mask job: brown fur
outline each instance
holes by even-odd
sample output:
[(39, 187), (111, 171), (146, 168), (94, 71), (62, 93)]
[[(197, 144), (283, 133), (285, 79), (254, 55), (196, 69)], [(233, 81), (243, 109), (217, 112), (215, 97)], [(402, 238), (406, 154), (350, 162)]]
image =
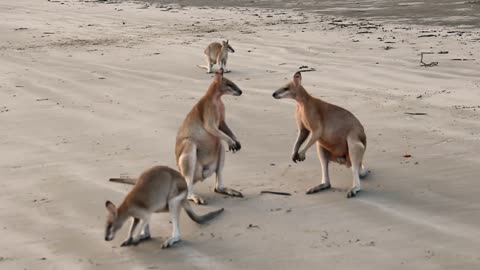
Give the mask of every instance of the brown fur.
[(228, 40), (226, 40), (221, 43), (215, 42), (210, 43), (204, 51), (206, 57), (207, 63), (206, 67), (199, 66), (207, 69), (207, 73), (211, 73), (213, 65), (218, 64), (222, 70), (227, 73), (231, 71), (226, 68), (228, 57), (228, 52), (234, 53), (235, 51), (230, 45)]
[(243, 93), (234, 83), (223, 76), (223, 70), (220, 70), (216, 75), (207, 92), (191, 110), (180, 127), (177, 134), (175, 149), (177, 164), (181, 173), (185, 178), (188, 188), (188, 198), (202, 205), (205, 201), (193, 193), (193, 184), (198, 181), (202, 181), (216, 172), (216, 182), (215, 191), (234, 196), (242, 196), (240, 192), (224, 187), (223, 188), (222, 173), (225, 152), (221, 140), (226, 141), (231, 151), (234, 152), (240, 150), (241, 146), (236, 137), (225, 122), (225, 106), (220, 98), (226, 94), (239, 96)]
[[(292, 159), (295, 162), (304, 160), (306, 151), (315, 143), (317, 143), (317, 151), (322, 165), (323, 173), (322, 185), (315, 187), (307, 192), (310, 194), (330, 187), (330, 183), (328, 173), (328, 162), (331, 161), (343, 164), (350, 168), (354, 162), (353, 174), (365, 175), (365, 171), (361, 172), (363, 155), (366, 148), (366, 137), (363, 126), (360, 122), (352, 113), (345, 109), (316, 98), (310, 95), (301, 84), (301, 72), (295, 73), (293, 81), (287, 84), (273, 93), (273, 98), (290, 98), (295, 100), (297, 104), (296, 109), (296, 118), (299, 134), (293, 150)], [(354, 183), (352, 188), (347, 195), (350, 197), (355, 196), (360, 189), (360, 185), (354, 176)], [(309, 138), (303, 149), (299, 151), (301, 145), (306, 141), (308, 136)]]
[[(163, 248), (169, 247), (180, 240), (179, 217), (180, 208), (184, 208), (190, 218), (198, 223), (206, 222), (223, 211), (223, 208), (209, 213), (200, 217), (194, 213), (186, 199), (187, 187), (183, 176), (177, 171), (165, 166), (156, 166), (141, 174), (131, 191), (127, 194), (125, 198), (118, 208), (112, 202), (108, 201), (105, 204), (108, 211), (107, 221), (105, 233), (105, 241), (113, 240), (115, 234), (123, 225), (127, 219), (132, 218), (132, 223), (128, 237), (122, 244), (122, 246), (135, 245), (142, 241), (150, 238), (149, 226), (150, 214), (157, 212), (163, 212), (170, 211), (172, 219), (173, 230), (172, 237), (163, 243)], [(114, 178), (109, 181), (125, 183), (130, 183), (130, 181), (118, 181)]]

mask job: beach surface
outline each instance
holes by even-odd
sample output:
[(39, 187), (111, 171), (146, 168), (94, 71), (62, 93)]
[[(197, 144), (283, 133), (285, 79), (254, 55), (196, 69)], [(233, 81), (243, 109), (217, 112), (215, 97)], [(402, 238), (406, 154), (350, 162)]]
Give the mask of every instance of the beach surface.
[[(68, 1), (2, 0), (0, 4), (0, 109), (0, 228), (2, 235), (0, 246), (0, 269), (314, 269), (479, 269), (480, 261), (480, 72), (480, 33), (444, 27), (405, 25), (327, 16), (301, 11), (236, 7), (212, 8), (123, 2), (107, 3)], [(205, 92), (213, 77), (196, 66), (205, 64), (203, 50), (210, 42), (228, 39), (236, 52), (229, 55), (228, 68), (233, 71), (226, 75), (244, 91), (241, 97), (224, 96), (228, 123), (243, 145), (240, 153), (227, 152), (224, 171), (225, 185), (243, 192), (245, 198), (230, 198), (213, 192), (214, 177), (196, 185), (195, 191), (208, 201), (208, 205), (193, 207), (199, 214), (224, 206), (225, 213), (205, 225), (196, 225), (183, 212), (181, 218), (182, 243), (166, 251), (159, 247), (172, 231), (168, 214), (155, 214), (150, 222), (153, 240), (134, 247), (119, 247), (129, 229), (126, 224), (113, 242), (104, 242), (105, 200), (120, 202), (131, 187), (108, 182), (109, 177), (128, 176), (135, 177), (154, 164), (175, 167), (174, 146), (177, 129), (191, 108)], [(321, 170), (314, 146), (308, 151), (306, 161), (294, 164), (290, 158), (296, 132), (293, 100), (273, 100), (272, 92), (287, 83), (299, 68), (312, 71), (303, 73), (303, 84), (312, 95), (350, 110), (365, 126), (368, 143), (365, 161), (372, 173), (362, 182), (362, 192), (355, 198), (346, 200), (346, 191), (351, 184), (351, 170), (336, 164), (329, 165), (333, 189), (313, 195), (304, 195), (307, 189), (320, 183)], [(262, 190), (289, 192), (292, 196), (260, 194)], [(432, 52), (424, 56), (424, 63), (439, 62), (424, 68), (420, 62), (420, 52)]]

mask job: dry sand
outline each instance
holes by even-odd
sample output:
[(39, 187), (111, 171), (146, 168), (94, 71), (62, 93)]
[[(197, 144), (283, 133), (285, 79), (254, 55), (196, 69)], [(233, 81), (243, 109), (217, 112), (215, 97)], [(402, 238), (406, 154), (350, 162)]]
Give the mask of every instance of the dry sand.
[[(451, 33), (452, 29), (385, 25), (374, 28), (359, 28), (358, 22), (289, 11), (231, 8), (225, 9), (158, 7), (135, 3), (107, 4), (72, 1), (2, 0), (0, 4), (0, 163), (2, 180), (0, 184), (0, 269), (376, 269), (480, 269), (480, 145), (479, 136), (480, 76), (479, 33)], [(109, 177), (125, 174), (135, 176), (154, 163), (175, 167), (173, 148), (176, 131), (186, 114), (208, 87), (212, 77), (195, 66), (203, 63), (203, 49), (208, 43), (227, 37), (237, 52), (229, 57), (230, 78), (244, 90), (242, 97), (225, 97), (228, 122), (243, 144), (242, 150), (236, 154), (226, 153), (225, 185), (241, 190), (246, 198), (229, 198), (213, 193), (214, 178), (197, 185), (195, 190), (209, 201), (209, 206), (196, 206), (197, 213), (224, 206), (226, 213), (208, 225), (198, 226), (182, 214), (182, 243), (170, 250), (160, 250), (160, 244), (171, 232), (168, 214), (154, 215), (151, 226), (154, 239), (137, 247), (119, 248), (127, 225), (112, 243), (103, 240), (106, 198), (119, 203), (129, 187), (107, 182)], [(317, 69), (304, 74), (304, 85), (314, 95), (349, 109), (360, 119), (366, 128), (368, 139), (366, 161), (372, 172), (358, 197), (350, 200), (345, 199), (345, 190), (351, 182), (351, 171), (338, 165), (331, 165), (331, 176), (335, 189), (310, 196), (303, 195), (306, 189), (320, 182), (320, 168), (314, 148), (310, 150), (304, 163), (292, 164), (290, 153), (296, 135), (293, 102), (273, 100), (271, 93), (289, 79), (302, 64)], [(419, 66), (420, 51), (450, 51), (446, 54), (426, 55), (426, 62), (439, 61), (438, 66), (427, 68)], [(258, 194), (264, 189), (291, 192), (291, 197)], [(404, 112), (426, 112), (421, 116), (408, 115)], [(477, 59), (453, 62), (452, 58)]]

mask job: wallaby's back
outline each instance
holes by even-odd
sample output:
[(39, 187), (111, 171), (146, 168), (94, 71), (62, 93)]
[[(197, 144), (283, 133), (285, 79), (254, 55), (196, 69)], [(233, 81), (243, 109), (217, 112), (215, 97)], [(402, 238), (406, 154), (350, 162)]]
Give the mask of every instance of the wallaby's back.
[(217, 64), (217, 60), (219, 53), (220, 53), (223, 46), (218, 42), (211, 42), (207, 47), (204, 52), (209, 58), (212, 64)]

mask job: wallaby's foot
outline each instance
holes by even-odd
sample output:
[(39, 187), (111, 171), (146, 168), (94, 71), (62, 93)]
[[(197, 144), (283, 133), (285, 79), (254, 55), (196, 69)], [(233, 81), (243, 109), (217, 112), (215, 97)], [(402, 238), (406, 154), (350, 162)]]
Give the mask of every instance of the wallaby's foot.
[(127, 239), (121, 244), (121, 247), (124, 247), (134, 245), (139, 245), (137, 244), (141, 241), (136, 240), (138, 241), (133, 241), (135, 240), (131, 237)]
[(230, 73), (231, 71), (232, 70), (225, 69), (224, 73), (225, 72), (226, 73)]
[(360, 170), (359, 176), (361, 179), (365, 178), (369, 175), (370, 171), (366, 167), (362, 165), (362, 166)]
[(306, 194), (312, 194), (316, 193), (320, 191), (326, 190), (331, 188), (331, 184), (329, 183), (324, 183), (313, 187), (308, 190), (307, 190)]
[(243, 194), (240, 192), (233, 189), (224, 187), (225, 188), (218, 189), (220, 188), (216, 188), (213, 190), (217, 193), (225, 194), (230, 196), (237, 197), (242, 197), (243, 199)]
[(141, 235), (139, 241), (140, 242), (147, 241), (151, 239), (151, 235)]
[(187, 199), (194, 202), (195, 203), (201, 205), (206, 205), (207, 203), (204, 199), (199, 196), (195, 194), (190, 194), (192, 195), (188, 195)]
[(180, 242), (182, 240), (178, 237), (172, 238), (174, 237), (172, 237), (165, 241), (162, 245), (162, 249), (165, 249), (171, 247), (176, 243)]
[(355, 187), (351, 189), (347, 192), (347, 198), (352, 198), (356, 196), (360, 191), (360, 188), (356, 187)]

